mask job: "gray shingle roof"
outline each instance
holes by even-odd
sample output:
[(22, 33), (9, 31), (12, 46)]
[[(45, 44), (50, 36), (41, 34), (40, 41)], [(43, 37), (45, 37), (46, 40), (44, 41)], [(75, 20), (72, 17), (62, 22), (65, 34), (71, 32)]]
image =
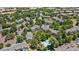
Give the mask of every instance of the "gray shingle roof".
[(44, 30), (49, 30), (49, 25), (44, 24), (40, 27)]
[(65, 21), (57, 17), (53, 17), (54, 19), (60, 22), (64, 22)]
[(76, 39), (76, 44), (79, 45), (79, 38)]
[(79, 27), (78, 26), (74, 26), (76, 27), (73, 27), (69, 29), (66, 30), (67, 34), (69, 32), (75, 32), (79, 31)]
[(35, 31), (35, 30), (40, 28), (40, 26), (36, 25), (35, 25), (31, 27), (31, 30), (34, 31)]
[(33, 33), (31, 32), (27, 32), (26, 37), (28, 39), (32, 39), (33, 37)]
[(24, 42), (22, 43), (13, 44), (11, 47), (6, 47), (2, 49), (0, 49), (0, 51), (12, 51), (19, 50), (23, 50), (23, 51), (27, 50), (27, 44)]
[(50, 32), (53, 33), (57, 34), (59, 31), (53, 29), (49, 29)]

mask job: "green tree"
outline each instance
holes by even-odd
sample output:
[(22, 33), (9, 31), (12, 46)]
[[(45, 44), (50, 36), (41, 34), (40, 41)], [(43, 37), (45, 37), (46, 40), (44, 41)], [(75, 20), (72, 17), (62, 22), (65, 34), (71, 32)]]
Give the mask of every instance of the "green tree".
[(9, 40), (10, 40), (14, 39), (15, 35), (12, 33), (10, 33), (6, 35), (5, 42)]
[(66, 42), (71, 42), (73, 39), (73, 35), (68, 35), (67, 37), (67, 34), (65, 40), (66, 38)]
[(20, 35), (24, 36), (24, 39), (26, 39), (27, 29), (26, 27), (23, 31), (24, 32)]
[(60, 23), (56, 21), (53, 21), (51, 25), (50, 26), (50, 27), (55, 29), (58, 30), (60, 25)]
[(79, 32), (77, 32), (77, 36), (79, 37)]
[(17, 35), (16, 38), (17, 36), (16, 40), (17, 38), (17, 43), (19, 43), (23, 42), (24, 38), (22, 35)]
[(48, 50), (53, 51), (55, 51), (53, 44), (47, 46)]
[(50, 36), (50, 34), (46, 32), (40, 31), (39, 31), (35, 33), (35, 38), (39, 40), (39, 41), (43, 41), (47, 40)]
[(38, 41), (36, 39), (32, 39), (34, 40), (31, 40), (29, 44), (31, 49), (34, 49), (32, 50), (37, 49), (38, 45)]
[(24, 27), (23, 23), (22, 25), (21, 23), (21, 29), (25, 28)]
[(16, 31), (17, 30), (16, 23), (15, 23), (13, 24), (12, 25), (10, 31), (12, 33)]
[(59, 46), (59, 42), (58, 41), (55, 37), (51, 36), (49, 39), (49, 41), (53, 48), (55, 48)]
[(43, 19), (41, 18), (43, 17), (39, 17), (37, 18), (36, 19), (36, 23), (37, 25), (41, 25), (45, 23)]
[(2, 32), (3, 37), (4, 36), (10, 33), (11, 32), (7, 29), (4, 29)]
[(73, 33), (73, 40), (76, 40), (78, 36), (76, 32), (74, 35)]
[(12, 25), (8, 24), (6, 24), (6, 23), (2, 25), (3, 29), (8, 28)]
[(2, 43), (0, 43), (0, 48), (1, 50), (4, 46), (4, 44)]

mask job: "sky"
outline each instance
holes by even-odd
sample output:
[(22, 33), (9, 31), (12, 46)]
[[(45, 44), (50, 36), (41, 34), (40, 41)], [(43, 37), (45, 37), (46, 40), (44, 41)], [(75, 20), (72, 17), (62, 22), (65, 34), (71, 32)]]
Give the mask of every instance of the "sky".
[(79, 5), (79, 0), (0, 0), (0, 7), (16, 7), (14, 6), (19, 7), (57, 7), (55, 6), (60, 7), (65, 7), (63, 6), (70, 7), (78, 7)]

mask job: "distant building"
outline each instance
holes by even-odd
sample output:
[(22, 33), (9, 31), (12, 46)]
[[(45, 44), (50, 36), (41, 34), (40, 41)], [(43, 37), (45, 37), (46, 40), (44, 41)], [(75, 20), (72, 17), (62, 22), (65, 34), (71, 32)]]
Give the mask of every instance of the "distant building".
[(9, 13), (10, 14), (15, 12), (16, 10), (16, 8), (13, 8), (9, 7), (11, 8), (7, 7), (3, 8), (4, 7), (0, 8), (0, 12), (1, 14), (5, 14)]
[(0, 8), (0, 12), (5, 11), (5, 9), (4, 8)]

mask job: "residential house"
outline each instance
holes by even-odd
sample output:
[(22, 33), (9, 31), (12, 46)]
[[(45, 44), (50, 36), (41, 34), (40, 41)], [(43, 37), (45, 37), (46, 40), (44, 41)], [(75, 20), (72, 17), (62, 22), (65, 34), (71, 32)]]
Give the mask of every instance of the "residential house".
[(33, 39), (33, 33), (31, 32), (27, 32), (26, 37), (28, 39)]

